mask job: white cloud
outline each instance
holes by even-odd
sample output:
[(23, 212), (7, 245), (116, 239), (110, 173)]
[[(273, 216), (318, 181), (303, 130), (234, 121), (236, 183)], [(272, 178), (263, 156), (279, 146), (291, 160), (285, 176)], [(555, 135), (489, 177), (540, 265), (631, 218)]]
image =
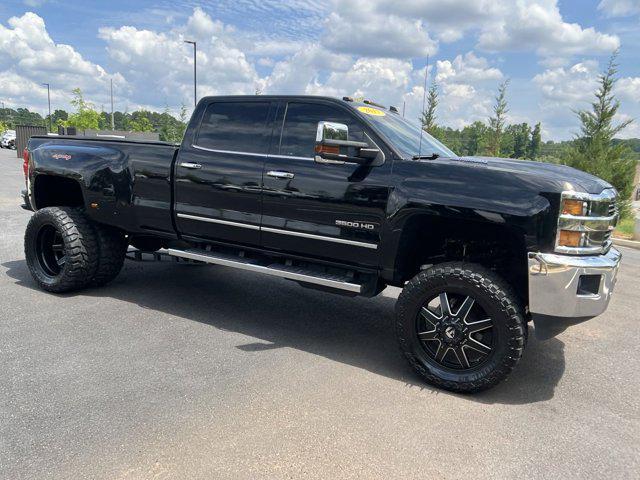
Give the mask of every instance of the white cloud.
[(445, 82), (445, 83), (474, 82), (488, 80), (499, 80), (503, 78), (503, 74), (498, 68), (490, 67), (488, 61), (484, 58), (478, 57), (472, 52), (467, 52), (464, 56), (458, 55), (453, 61), (445, 60), (437, 62), (437, 71), (436, 82), (440, 83)]
[(556, 0), (521, 0), (517, 2), (509, 2), (502, 15), (490, 21), (484, 26), (479, 38), (479, 47), (488, 51), (522, 51), (535, 50), (540, 56), (549, 56), (603, 53), (608, 53), (619, 47), (620, 43), (618, 36), (601, 33), (591, 27), (584, 28), (578, 24), (565, 22), (560, 13)]
[(615, 92), (622, 102), (627, 102), (635, 104), (636, 106), (640, 106), (640, 77), (625, 77), (619, 79), (615, 87)]
[(437, 49), (437, 43), (430, 38), (422, 22), (418, 20), (403, 18), (393, 14), (379, 12), (376, 8), (376, 3), (369, 0), (353, 0), (346, 2), (338, 2), (335, 6), (335, 11), (330, 14), (325, 22), (326, 32), (322, 37), (322, 43), (333, 51), (371, 57), (387, 57), (402, 58), (419, 57), (435, 53)]
[(50, 83), (52, 90), (52, 99), (69, 99), (72, 88), (78, 87), (98, 102), (106, 101), (109, 83), (112, 77), (125, 91), (129, 86), (120, 73), (109, 74), (104, 68), (83, 58), (73, 47), (63, 44), (56, 44), (48, 34), (43, 18), (30, 12), (18, 17), (13, 17), (8, 20), (8, 26), (0, 25), (0, 67), (3, 97), (7, 103), (15, 105), (35, 105), (42, 107), (42, 82)]
[(565, 107), (569, 106), (572, 107), (578, 106), (582, 102), (587, 102), (593, 97), (593, 93), (597, 87), (598, 63), (593, 60), (588, 60), (574, 65), (569, 68), (561, 67), (546, 70), (542, 73), (537, 75), (533, 78), (533, 82), (539, 89), (544, 100), (544, 106), (548, 108)]
[(640, 2), (637, 0), (601, 0), (598, 6), (598, 10), (600, 10), (608, 17), (619, 17), (640, 14)]
[[(478, 32), (478, 48), (491, 52), (516, 51), (534, 51), (542, 57), (580, 54), (608, 53), (619, 47), (620, 42), (617, 36), (600, 32), (591, 27), (585, 28), (578, 24), (564, 21), (559, 9), (557, 0), (478, 0), (471, 2), (467, 0), (406, 0), (402, 2), (390, 2), (386, 0), (358, 0), (337, 3), (329, 22), (329, 42), (347, 47), (350, 53), (373, 56), (424, 56), (427, 50), (435, 50), (437, 46), (429, 35), (440, 41), (446, 42), (457, 41), (469, 32)], [(392, 47), (391, 43), (401, 41), (402, 45)]]
[[(254, 67), (243, 51), (235, 47), (229, 39), (233, 34), (234, 30), (217, 21), (213, 21), (210, 16), (197, 7), (185, 25), (163, 33), (126, 26), (118, 28), (101, 28), (99, 35), (107, 44), (107, 49), (112, 60), (131, 82), (135, 97), (141, 102), (158, 105), (159, 98), (172, 105), (181, 103), (190, 104), (193, 98), (192, 90), (193, 74), (193, 46), (184, 43), (184, 40), (197, 40), (198, 96), (221, 94), (249, 94), (254, 93), (260, 82)], [(183, 35), (185, 31), (189, 32), (188, 36)]]

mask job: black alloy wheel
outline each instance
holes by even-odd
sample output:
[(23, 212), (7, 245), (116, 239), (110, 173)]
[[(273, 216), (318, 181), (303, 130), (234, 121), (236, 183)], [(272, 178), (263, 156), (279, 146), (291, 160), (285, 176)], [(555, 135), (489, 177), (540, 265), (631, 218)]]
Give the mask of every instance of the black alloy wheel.
[(457, 392), (477, 392), (491, 388), (506, 378), (521, 358), (525, 344), (527, 327), (520, 297), (497, 273), (475, 263), (452, 262), (437, 265), (422, 271), (406, 283), (396, 305), (396, 331), (400, 348), (406, 359), (424, 380), (438, 387)]
[(423, 304), (419, 312), (416, 323), (417, 335), (427, 355), (435, 362), (444, 367), (460, 370), (471, 369), (482, 365), (489, 358), (493, 351), (494, 325), (493, 321), (471, 295), (462, 295), (443, 291)]
[(47, 275), (51, 277), (55, 277), (60, 274), (66, 262), (66, 256), (65, 249), (62, 237), (59, 231), (52, 225), (43, 225), (37, 233), (36, 254), (36, 258), (42, 271)]

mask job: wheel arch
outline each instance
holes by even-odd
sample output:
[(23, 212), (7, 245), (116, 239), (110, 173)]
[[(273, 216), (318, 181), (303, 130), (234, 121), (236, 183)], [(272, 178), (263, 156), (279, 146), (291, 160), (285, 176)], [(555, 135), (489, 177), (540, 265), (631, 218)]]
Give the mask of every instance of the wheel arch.
[(85, 206), (85, 200), (81, 185), (76, 179), (56, 175), (40, 174), (35, 176), (33, 183), (32, 192), (34, 204), (36, 209), (55, 206), (76, 208)]
[(498, 213), (491, 217), (492, 221), (485, 218), (450, 217), (423, 212), (417, 212), (406, 217), (402, 223), (402, 227), (394, 230), (400, 232), (395, 241), (395, 248), (389, 252), (392, 279), (389, 283), (400, 286), (415, 276), (424, 266), (454, 261), (460, 261), (477, 263), (498, 273), (512, 285), (525, 304), (528, 299), (526, 270), (527, 266), (526, 245), (527, 241), (525, 230), (507, 222)]

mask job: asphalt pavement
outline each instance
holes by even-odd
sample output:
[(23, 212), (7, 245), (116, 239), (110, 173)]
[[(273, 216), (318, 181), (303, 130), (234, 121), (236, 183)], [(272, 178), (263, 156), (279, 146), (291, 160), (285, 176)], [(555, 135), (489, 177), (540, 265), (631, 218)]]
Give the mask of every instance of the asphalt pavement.
[(414, 374), (398, 352), (392, 326), (397, 289), (388, 289), (376, 299), (348, 298), (301, 288), (295, 283), (220, 267), (127, 261), (121, 275), (110, 286), (62, 296), (38, 291), (26, 268), (22, 246), (24, 229), (31, 213), (19, 208), (22, 183), (21, 162), (12, 151), (1, 150), (0, 165), (0, 479), (364, 478), (564, 478), (640, 478), (640, 372), (638, 356), (640, 341), (640, 251), (620, 248), (625, 256), (614, 297), (607, 313), (543, 343), (531, 337), (523, 358), (509, 379), (494, 389), (478, 395), (456, 395), (427, 386)]

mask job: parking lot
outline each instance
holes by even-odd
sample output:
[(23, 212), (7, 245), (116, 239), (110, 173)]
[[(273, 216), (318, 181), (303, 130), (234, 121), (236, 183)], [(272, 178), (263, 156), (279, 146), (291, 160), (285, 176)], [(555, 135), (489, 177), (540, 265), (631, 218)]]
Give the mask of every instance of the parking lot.
[(0, 478), (6, 479), (271, 478), (637, 478), (640, 471), (640, 372), (638, 356), (640, 341), (640, 251), (625, 249), (617, 290), (607, 314), (571, 329), (556, 338), (543, 343), (531, 338), (523, 359), (508, 381), (483, 394), (468, 396), (446, 393), (423, 384), (399, 355), (392, 326), (397, 289), (389, 289), (375, 299), (347, 298), (304, 289), (291, 282), (218, 267), (128, 261), (121, 275), (109, 286), (69, 295), (52, 295), (36, 289), (24, 262), (22, 235), (30, 213), (19, 208), (22, 183), (21, 161), (13, 151), (0, 150), (0, 386)]

